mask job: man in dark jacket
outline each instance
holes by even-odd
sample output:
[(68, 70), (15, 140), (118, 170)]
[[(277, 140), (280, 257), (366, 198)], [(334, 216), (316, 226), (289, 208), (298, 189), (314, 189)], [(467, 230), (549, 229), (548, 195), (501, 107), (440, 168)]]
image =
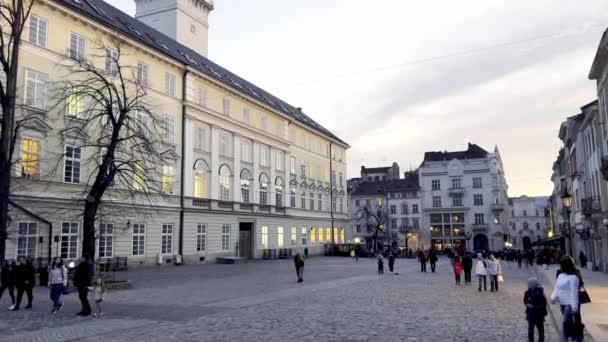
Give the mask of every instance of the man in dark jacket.
[(17, 290), (17, 298), (15, 306), (12, 310), (16, 311), (20, 309), (20, 305), (23, 298), (24, 292), (27, 294), (28, 299), (28, 303), (25, 309), (29, 309), (32, 307), (33, 295), (33, 288), (35, 281), (35, 271), (31, 262), (26, 262), (25, 258), (21, 257), (18, 260), (18, 264), (15, 270), (15, 283)]
[(296, 253), (294, 257), (294, 264), (295, 266), (298, 279), (298, 283), (304, 282), (303, 281), (304, 261), (304, 260), (300, 253)]
[(526, 307), (526, 318), (528, 322), (528, 338), (529, 342), (534, 342), (534, 332), (535, 326), (538, 330), (539, 338), (538, 342), (544, 342), (544, 320), (547, 315), (547, 304), (543, 289), (539, 284), (538, 280), (534, 278), (530, 278), (528, 281), (528, 290), (525, 292), (523, 301)]
[(2, 266), (0, 282), (0, 300), (4, 292), (4, 291), (8, 289), (8, 292), (11, 299), (11, 304), (10, 309), (13, 309), (15, 306), (15, 298), (14, 294), (15, 280), (15, 266), (13, 260), (5, 260)]
[(92, 265), (91, 265), (87, 256), (83, 256), (75, 270), (73, 281), (74, 286), (77, 288), (79, 296), (81, 302), (82, 310), (76, 314), (78, 315), (87, 316), (91, 314), (91, 308), (88, 299), (88, 288), (91, 284), (91, 279), (93, 275)]
[(471, 279), (472, 265), (473, 263), (471, 255), (469, 252), (466, 252), (462, 260), (462, 263), (465, 275), (465, 284), (471, 283)]
[(418, 258), (421, 265), (421, 272), (426, 272), (426, 261), (427, 263), (425, 252), (421, 250), (419, 250), (418, 254)]
[(428, 255), (429, 263), (430, 261), (431, 270), (434, 274), (436, 267), (436, 263), (438, 259), (437, 254), (434, 248), (432, 248), (429, 253)]

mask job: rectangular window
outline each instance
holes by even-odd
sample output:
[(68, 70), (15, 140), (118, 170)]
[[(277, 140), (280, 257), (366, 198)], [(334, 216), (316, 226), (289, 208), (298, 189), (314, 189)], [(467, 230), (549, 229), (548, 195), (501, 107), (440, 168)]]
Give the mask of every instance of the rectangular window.
[(260, 129), (264, 131), (267, 131), (268, 127), (267, 123), (267, 119), (266, 117), (262, 117), (260, 120)]
[(70, 116), (80, 118), (84, 110), (84, 95), (76, 89), (73, 89), (68, 92), (67, 103), (67, 115)]
[(230, 140), (229, 142), (230, 137), (226, 134), (220, 134), (220, 155), (225, 156), (231, 156), (230, 149)]
[(260, 184), (260, 193), (259, 191), (260, 199), (260, 204), (263, 205), (267, 205), (268, 203), (268, 183), (261, 181)]
[(118, 72), (118, 62), (119, 56), (118, 51), (108, 48), (106, 48), (106, 52), (105, 69), (106, 73), (107, 73), (111, 75), (116, 75)]
[(223, 99), (222, 102), (222, 113), (225, 115), (229, 116), (230, 114), (230, 100), (228, 99)]
[(250, 112), (248, 108), (243, 108), (242, 113), (242, 121), (247, 124), (250, 124)]
[(145, 224), (141, 223), (133, 223), (132, 250), (132, 256), (143, 256), (145, 253)]
[(205, 151), (207, 150), (207, 143), (206, 145), (207, 137), (207, 132), (206, 127), (200, 127), (200, 126), (196, 128), (196, 148), (200, 150)]
[(48, 22), (45, 20), (31, 14), (30, 20), (29, 33), (29, 42), (38, 46), (45, 48), (47, 47), (47, 38)]
[(291, 158), (290, 156), (290, 173), (295, 175), (296, 173), (296, 158), (292, 156)]
[(442, 207), (441, 206), (441, 197), (439, 196), (433, 196), (432, 199), (432, 206), (436, 208)]
[(21, 176), (25, 178), (38, 178), (40, 175), (40, 158), (41, 160), (40, 142), (41, 141), (29, 138), (22, 138), (21, 145)]
[(397, 213), (396, 206), (397, 205), (391, 205), (390, 208), (390, 214), (395, 214)]
[(355, 207), (358, 207), (356, 208), (360, 207), (360, 200), (355, 200)]
[(440, 180), (436, 179), (434, 179), (431, 184), (432, 186), (432, 190), (434, 191), (439, 190), (441, 189), (440, 184)]
[(173, 194), (174, 190), (174, 166), (172, 165), (167, 164), (163, 165), (163, 174), (162, 189), (162, 193), (167, 194)]
[(269, 147), (265, 145), (260, 145), (260, 165), (268, 167), (269, 165)]
[(306, 246), (307, 244), (307, 229), (306, 227), (302, 227), (301, 230), (301, 240), (302, 246)]
[(304, 179), (306, 178), (306, 165), (304, 161), (301, 161), (301, 166), (300, 164), (301, 171), (300, 169), (301, 178)]
[(322, 194), (318, 194), (318, 210), (321, 211), (323, 210), (322, 199)]
[(222, 225), (222, 229), (221, 233), (222, 233), (221, 237), (222, 251), (228, 251), (230, 247), (230, 225)]
[(263, 250), (268, 248), (268, 226), (262, 226), (261, 229), (261, 242)]
[(332, 236), (331, 232), (331, 228), (327, 227), (329, 228), (326, 228), (326, 242), (331, 242)]
[(161, 239), (161, 254), (172, 254), (173, 250), (172, 248), (173, 232), (173, 224), (162, 224)]
[(290, 190), (290, 207), (295, 208), (296, 206), (296, 192), (295, 188), (292, 187)]
[(241, 141), (241, 160), (245, 162), (251, 163), (252, 161), (252, 146), (251, 141), (243, 139)]
[(206, 225), (202, 224), (197, 224), (197, 252), (202, 252), (206, 251)]
[(359, 233), (357, 234), (361, 233), (361, 226), (362, 225), (358, 224), (356, 226), (356, 233)]
[(459, 178), (452, 178), (452, 188), (455, 189), (460, 189), (461, 187), (461, 179)]
[(113, 224), (109, 223), (100, 223), (99, 242), (99, 258), (109, 258), (113, 257)]
[(482, 206), (483, 204), (483, 195), (481, 194), (474, 194), (474, 205), (477, 206)]
[(136, 161), (133, 166), (133, 189), (137, 191), (143, 191), (144, 189), (145, 182), (144, 178), (145, 172), (145, 165), (143, 161)]
[(480, 177), (474, 177), (473, 180), (473, 188), (482, 188), (482, 178)]
[(61, 241), (61, 250), (60, 254), (61, 258), (66, 259), (74, 259), (78, 257), (77, 248), (78, 244), (79, 224), (78, 222), (62, 222)]
[(144, 110), (138, 109), (135, 113), (135, 125), (134, 129), (143, 137), (149, 137), (151, 131), (149, 127), (150, 116), (149, 113)]
[(409, 213), (408, 206), (407, 204), (402, 204), (402, 214), (407, 214)]
[(277, 150), (275, 150), (275, 166), (276, 170), (281, 171), (285, 170), (284, 169), (285, 160), (283, 151)]
[(474, 218), (475, 220), (475, 224), (485, 224), (484, 213), (475, 213)]
[(163, 119), (164, 137), (164, 142), (170, 144), (174, 144), (175, 140), (175, 122), (173, 117), (169, 115), (164, 115)]
[(146, 64), (139, 62), (137, 65), (137, 70), (136, 79), (137, 83), (141, 86), (146, 87), (149, 85), (149, 66)]
[(280, 227), (277, 227), (277, 247), (279, 248), (283, 248), (284, 244), (284, 229), (282, 226), (278, 226)]
[(455, 207), (459, 207), (463, 205), (462, 196), (463, 195), (454, 195), (452, 198), (453, 203), (451, 204)]
[(419, 212), (418, 208), (418, 204), (412, 204), (412, 213), (417, 214)]
[(17, 257), (34, 258), (36, 257), (37, 239), (37, 223), (33, 222), (19, 222), (18, 228), (17, 245)]
[(297, 242), (297, 228), (295, 227), (291, 227), (291, 244), (292, 246), (296, 246)]
[(397, 230), (397, 219), (391, 219), (391, 229), (395, 230), (396, 228)]
[(83, 61), (85, 57), (86, 49), (86, 39), (83, 37), (75, 33), (71, 33), (70, 42), (70, 58), (79, 61)]
[(310, 233), (309, 244), (311, 245), (315, 245), (316, 241), (316, 231), (315, 227), (311, 227), (310, 229)]
[(301, 207), (302, 209), (306, 209), (306, 193), (307, 192), (303, 191), (301, 193)]
[(314, 194), (313, 193), (309, 193), (310, 198), (309, 201), (310, 210), (314, 210), (315, 204)]
[(64, 183), (80, 183), (81, 165), (81, 148), (67, 145), (65, 146), (64, 167)]
[(48, 78), (47, 74), (42, 73), (31, 69), (26, 69), (25, 90), (25, 105), (41, 109), (46, 109), (47, 95), (47, 84)]
[(167, 95), (171, 96), (175, 96), (176, 88), (176, 76), (166, 72), (165, 77), (165, 90)]
[(412, 221), (413, 227), (414, 229), (418, 229), (420, 228), (419, 223), (419, 218), (413, 218)]
[(202, 87), (199, 87), (198, 90), (198, 104), (204, 107), (207, 107), (208, 96), (207, 93), (207, 89)]

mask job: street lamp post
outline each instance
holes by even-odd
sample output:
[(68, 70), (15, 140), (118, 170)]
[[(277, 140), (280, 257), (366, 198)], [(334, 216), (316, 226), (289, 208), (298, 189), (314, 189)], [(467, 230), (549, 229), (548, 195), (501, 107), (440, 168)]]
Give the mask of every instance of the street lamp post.
[(570, 223), (570, 216), (572, 204), (572, 197), (566, 189), (561, 197), (564, 209), (565, 219), (566, 221), (562, 229), (562, 233), (567, 234), (569, 245), (569, 253), (571, 257), (574, 257), (574, 253), (572, 241), (572, 233)]

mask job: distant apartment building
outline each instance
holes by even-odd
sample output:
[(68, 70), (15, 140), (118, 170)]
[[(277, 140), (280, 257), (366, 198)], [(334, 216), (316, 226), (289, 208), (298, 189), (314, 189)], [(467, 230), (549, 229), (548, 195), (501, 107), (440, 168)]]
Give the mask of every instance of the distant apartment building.
[(509, 198), (508, 202), (509, 220), (510, 231), (508, 233), (508, 239), (515, 249), (531, 249), (534, 242), (544, 239), (547, 234), (547, 223), (545, 217), (545, 211), (547, 204), (548, 197), (537, 197), (519, 196), (521, 197)]

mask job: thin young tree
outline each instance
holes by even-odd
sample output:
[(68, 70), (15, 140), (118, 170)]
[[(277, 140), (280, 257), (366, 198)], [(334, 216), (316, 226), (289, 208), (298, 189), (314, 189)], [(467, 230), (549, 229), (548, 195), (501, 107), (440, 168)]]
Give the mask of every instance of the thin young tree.
[[(147, 90), (147, 80), (138, 68), (124, 62), (126, 56), (122, 44), (118, 40), (110, 43), (96, 42), (96, 54), (91, 54), (86, 58), (71, 51), (67, 62), (65, 79), (54, 88), (60, 89), (58, 102), (65, 104), (65, 114), (60, 116), (65, 124), (63, 138), (66, 147), (61, 157), (66, 161), (71, 158), (86, 156), (78, 166), (70, 164), (70, 168), (66, 168), (63, 176), (68, 181), (79, 175), (78, 183), (84, 184), (84, 201), (82, 215), (83, 224), (82, 255), (94, 259), (97, 233), (96, 226), (103, 202), (105, 208), (121, 208), (121, 204), (129, 204), (130, 209), (139, 204), (151, 204), (162, 197), (162, 193), (171, 193), (174, 186), (172, 177), (163, 176), (163, 142), (169, 134), (161, 119), (150, 111), (154, 106)], [(88, 175), (80, 175), (81, 170), (89, 170)]]
[(378, 249), (377, 243), (377, 239), (380, 232), (384, 232), (386, 234), (385, 228), (387, 224), (387, 215), (383, 211), (382, 207), (380, 205), (374, 213), (369, 207), (365, 207), (358, 213), (357, 222), (361, 222), (366, 224), (367, 229), (372, 232), (372, 253)]
[(4, 260), (7, 235), (7, 229), (10, 191), (11, 187), (11, 170), (14, 162), (13, 157), (16, 139), (21, 126), (16, 118), (17, 79), (20, 48), (23, 31), (36, 0), (6, 0), (0, 2), (0, 261)]

